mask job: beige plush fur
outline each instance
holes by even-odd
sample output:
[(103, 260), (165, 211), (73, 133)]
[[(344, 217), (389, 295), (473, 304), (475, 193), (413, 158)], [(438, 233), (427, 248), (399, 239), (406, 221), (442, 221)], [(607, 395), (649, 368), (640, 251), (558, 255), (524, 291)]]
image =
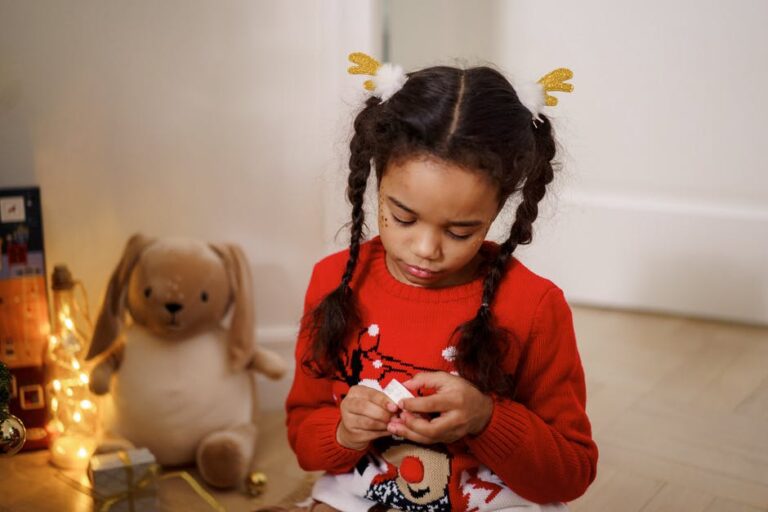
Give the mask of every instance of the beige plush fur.
[(257, 395), (255, 371), (277, 380), (285, 373), (284, 363), (277, 355), (259, 347), (255, 342), (253, 287), (249, 266), (241, 249), (235, 245), (214, 245), (187, 239), (152, 239), (136, 234), (128, 241), (121, 259), (111, 277), (87, 358), (103, 356), (91, 373), (90, 388), (98, 394), (110, 393), (115, 414), (110, 429), (136, 446), (147, 446), (161, 465), (179, 465), (195, 462), (203, 478), (214, 487), (228, 488), (241, 485), (254, 466), (253, 454), (257, 437)]

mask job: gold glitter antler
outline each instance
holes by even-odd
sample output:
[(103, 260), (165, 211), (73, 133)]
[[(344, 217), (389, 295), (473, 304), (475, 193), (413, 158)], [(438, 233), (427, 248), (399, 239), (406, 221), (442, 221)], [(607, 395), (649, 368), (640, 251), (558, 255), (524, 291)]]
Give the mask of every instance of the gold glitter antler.
[[(349, 55), (349, 60), (356, 65), (348, 68), (348, 72), (351, 74), (362, 74), (372, 76), (374, 76), (381, 65), (378, 61), (366, 54), (361, 52), (356, 52)], [(375, 87), (373, 82), (368, 80), (364, 83), (364, 87), (369, 91), (373, 91)]]
[(545, 101), (547, 106), (554, 106), (558, 104), (558, 98), (548, 94), (549, 91), (572, 92), (573, 90), (573, 85), (564, 82), (573, 78), (573, 72), (567, 68), (558, 68), (541, 78), (538, 82), (543, 86), (545, 93)]

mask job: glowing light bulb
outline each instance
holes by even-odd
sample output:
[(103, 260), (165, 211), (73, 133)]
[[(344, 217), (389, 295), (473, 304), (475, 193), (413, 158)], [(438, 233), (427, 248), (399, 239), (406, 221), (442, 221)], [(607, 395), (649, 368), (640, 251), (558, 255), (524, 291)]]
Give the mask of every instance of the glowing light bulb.
[(72, 359), (72, 365), (75, 370), (79, 371), (81, 367), (80, 363), (76, 360), (78, 359)]
[(80, 379), (84, 384), (88, 384), (89, 382), (89, 377), (84, 373), (80, 373)]
[(67, 329), (72, 330), (74, 329), (74, 324), (71, 318), (64, 318), (64, 323), (67, 328)]
[(53, 411), (56, 411), (58, 408), (58, 402), (57, 398), (53, 397), (52, 399), (51, 397), (51, 407)]
[(61, 384), (61, 382), (57, 379), (52, 382), (55, 391), (60, 392), (62, 387)]
[(82, 419), (82, 415), (81, 415), (80, 411), (75, 411), (75, 412), (73, 415), (73, 419), (76, 423), (80, 423)]
[(89, 400), (82, 400), (80, 403), (81, 407), (85, 410), (91, 409), (93, 405), (91, 401)]
[(96, 448), (96, 443), (93, 439), (85, 438), (81, 436), (64, 434), (58, 437), (54, 440), (51, 446), (50, 451), (54, 464), (62, 468), (77, 469), (85, 469), (88, 464), (88, 460), (90, 456)]

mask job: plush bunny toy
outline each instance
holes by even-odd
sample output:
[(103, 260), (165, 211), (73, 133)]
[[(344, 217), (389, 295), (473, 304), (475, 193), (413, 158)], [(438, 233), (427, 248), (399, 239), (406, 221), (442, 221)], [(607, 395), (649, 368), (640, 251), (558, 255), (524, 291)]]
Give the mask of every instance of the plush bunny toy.
[[(112, 348), (91, 372), (90, 387), (97, 394), (108, 393), (111, 383), (114, 417), (109, 429), (137, 446), (148, 447), (161, 465), (180, 465), (195, 462), (204, 480), (215, 487), (230, 488), (241, 484), (253, 468), (253, 457), (257, 434), (257, 393), (254, 370), (274, 379), (281, 377), (286, 368), (278, 356), (257, 346), (254, 341), (254, 311), (252, 282), (249, 266), (241, 249), (234, 245), (214, 245), (187, 239), (152, 239), (136, 234), (128, 241), (121, 259), (110, 280), (104, 303), (98, 319), (87, 360)], [(228, 332), (222, 325), (225, 315), (230, 311)], [(132, 321), (124, 322), (126, 308)]]

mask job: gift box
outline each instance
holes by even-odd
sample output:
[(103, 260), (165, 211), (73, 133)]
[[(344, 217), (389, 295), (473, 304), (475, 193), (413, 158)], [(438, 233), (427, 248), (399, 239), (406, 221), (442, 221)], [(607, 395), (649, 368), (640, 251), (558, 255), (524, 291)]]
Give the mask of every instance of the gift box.
[(148, 449), (143, 448), (96, 455), (91, 458), (88, 471), (93, 487), (94, 498), (99, 502), (93, 509), (101, 512), (152, 512), (156, 511), (157, 479), (158, 467), (154, 457)]

